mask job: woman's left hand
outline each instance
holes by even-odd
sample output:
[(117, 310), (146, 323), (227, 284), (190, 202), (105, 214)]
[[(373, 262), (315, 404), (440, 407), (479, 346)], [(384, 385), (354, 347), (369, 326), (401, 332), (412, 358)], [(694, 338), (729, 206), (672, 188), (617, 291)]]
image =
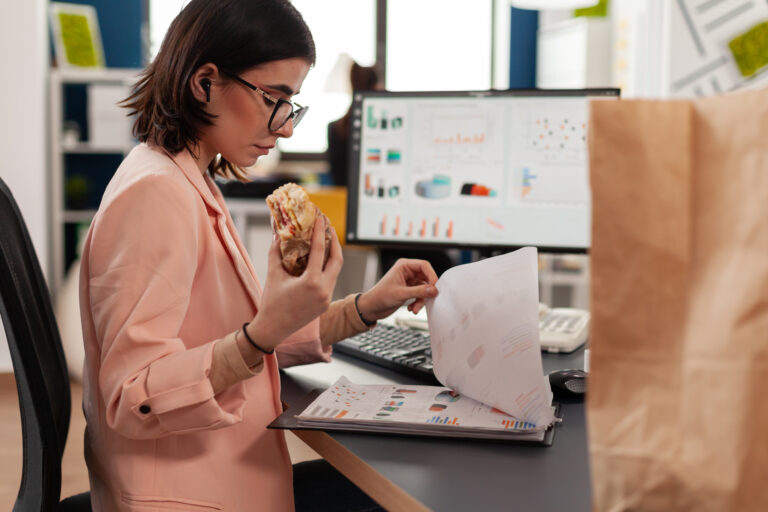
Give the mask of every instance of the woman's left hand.
[(358, 302), (358, 307), (360, 312), (366, 320), (372, 321), (387, 317), (393, 313), (408, 300), (415, 299), (407, 308), (416, 314), (423, 307), (425, 298), (435, 297), (438, 292), (434, 285), (438, 278), (433, 268), (427, 261), (412, 259), (399, 259), (374, 287), (361, 295)]

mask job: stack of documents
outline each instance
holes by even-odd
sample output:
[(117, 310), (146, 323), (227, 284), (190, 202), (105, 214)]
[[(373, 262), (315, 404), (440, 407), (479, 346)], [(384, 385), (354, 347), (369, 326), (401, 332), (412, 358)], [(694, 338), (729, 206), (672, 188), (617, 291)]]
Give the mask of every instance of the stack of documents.
[(448, 388), (435, 386), (397, 385), (357, 385), (343, 377), (322, 394), (296, 418), (299, 426), (360, 431), (374, 431), (415, 435), (543, 441), (545, 436), (545, 428), (519, 420), (497, 409), (459, 394)]
[(450, 269), (437, 281), (438, 297), (427, 301), (427, 307), (435, 375), (445, 387), (435, 386), (356, 385), (343, 377), (321, 394), (295, 418), (299, 426), (430, 435), (440, 435), (542, 441), (547, 430), (556, 420), (548, 380), (543, 375), (539, 338), (538, 265), (536, 248), (525, 248), (515, 252)]

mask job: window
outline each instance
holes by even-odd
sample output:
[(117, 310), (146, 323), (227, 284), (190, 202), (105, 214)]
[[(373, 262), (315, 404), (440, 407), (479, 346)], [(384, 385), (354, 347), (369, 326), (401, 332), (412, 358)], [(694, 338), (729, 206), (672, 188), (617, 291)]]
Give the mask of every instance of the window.
[[(327, 147), (327, 124), (345, 114), (351, 100), (349, 93), (334, 85), (348, 79), (348, 73), (337, 71), (345, 67), (336, 65), (344, 53), (362, 65), (369, 66), (376, 62), (377, 52), (376, 44), (377, 4), (386, 1), (386, 68), (385, 87), (391, 90), (477, 90), (491, 88), (493, 4), (492, 0), (368, 0), (292, 0), (313, 33), (317, 50), (317, 63), (307, 77), (297, 101), (311, 108), (292, 138), (279, 141), (282, 152), (307, 153), (323, 153)], [(169, 24), (188, 0), (150, 0), (150, 58), (154, 58)]]
[[(340, 77), (331, 75), (341, 55), (346, 54), (363, 66), (369, 66), (375, 64), (376, 54), (376, 0), (293, 0), (293, 4), (302, 14), (314, 37), (317, 53), (316, 66), (309, 72), (296, 101), (311, 108), (292, 138), (279, 140), (280, 150), (290, 152), (324, 152), (327, 148), (327, 124), (345, 115), (351, 100), (351, 95), (336, 88), (333, 83)], [(348, 72), (344, 72), (343, 79), (348, 80)]]
[(475, 0), (471, 3), (464, 0), (387, 0), (386, 88), (395, 91), (477, 90), (491, 88), (492, 0)]
[[(346, 54), (360, 64), (366, 66), (374, 65), (376, 57), (376, 0), (293, 0), (293, 4), (301, 12), (313, 35), (317, 51), (316, 65), (309, 73), (296, 100), (301, 104), (310, 106), (309, 112), (291, 138), (279, 140), (279, 148), (285, 152), (314, 153), (324, 152), (327, 147), (327, 123), (344, 116), (351, 100), (350, 94), (333, 85), (340, 78), (336, 74), (337, 64), (342, 54)], [(150, 0), (150, 59), (154, 58), (170, 23), (189, 0)], [(348, 72), (341, 78), (348, 81)]]
[(158, 52), (165, 34), (172, 21), (190, 0), (149, 0), (149, 57), (148, 62), (152, 61)]

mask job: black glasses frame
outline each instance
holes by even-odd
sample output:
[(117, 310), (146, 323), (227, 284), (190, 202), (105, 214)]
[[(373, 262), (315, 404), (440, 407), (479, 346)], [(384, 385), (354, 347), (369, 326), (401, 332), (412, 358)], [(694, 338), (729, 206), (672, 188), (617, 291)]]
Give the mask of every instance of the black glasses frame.
[[(241, 84), (258, 93), (274, 104), (273, 110), (268, 122), (268, 129), (273, 132), (282, 128), (289, 120), (293, 120), (293, 126), (295, 129), (308, 110), (309, 106), (303, 106), (293, 101), (275, 97), (259, 87), (245, 80), (236, 74), (225, 71), (222, 71), (223, 74), (235, 80)], [(278, 126), (273, 127), (273, 123), (276, 115), (282, 104), (288, 104), (291, 108), (291, 114)]]

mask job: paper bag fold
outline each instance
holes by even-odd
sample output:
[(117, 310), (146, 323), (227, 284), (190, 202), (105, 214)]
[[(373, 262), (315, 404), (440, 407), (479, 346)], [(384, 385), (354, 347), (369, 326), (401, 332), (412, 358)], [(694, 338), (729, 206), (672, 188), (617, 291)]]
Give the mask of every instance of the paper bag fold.
[(592, 310), (590, 380), (587, 409), (595, 510), (768, 510), (768, 485), (764, 482), (768, 464), (768, 139), (768, 91), (753, 91), (694, 101), (648, 101), (592, 102), (589, 139), (590, 169), (593, 205), (591, 306)]

